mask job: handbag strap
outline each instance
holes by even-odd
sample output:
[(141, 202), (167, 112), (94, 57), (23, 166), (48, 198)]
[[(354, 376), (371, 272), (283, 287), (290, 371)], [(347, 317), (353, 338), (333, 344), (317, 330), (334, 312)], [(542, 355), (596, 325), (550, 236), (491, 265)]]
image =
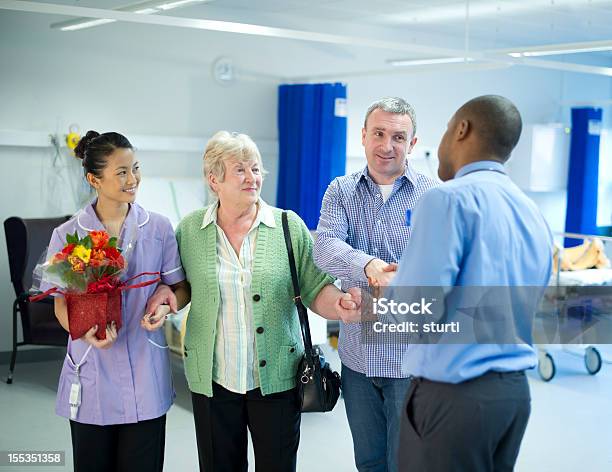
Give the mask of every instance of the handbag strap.
[(297, 309), (300, 322), (301, 331), (304, 344), (307, 362), (311, 365), (313, 364), (312, 353), (313, 350), (309, 323), (306, 309), (301, 299), (299, 283), (295, 262), (291, 238), (288, 224), (287, 211), (282, 211), (282, 224), (285, 242), (287, 250), (292, 281), (294, 293), (294, 297), (293, 299)]

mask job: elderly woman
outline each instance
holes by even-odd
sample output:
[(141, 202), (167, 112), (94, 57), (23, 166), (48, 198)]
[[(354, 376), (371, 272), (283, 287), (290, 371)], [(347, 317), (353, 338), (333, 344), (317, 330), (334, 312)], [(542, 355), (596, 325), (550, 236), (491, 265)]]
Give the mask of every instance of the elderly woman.
[[(203, 471), (247, 471), (247, 427), (251, 433), (257, 471), (295, 471), (301, 415), (295, 380), (298, 364), (303, 354), (299, 322), (293, 301), (290, 271), (281, 221), (282, 210), (267, 205), (259, 196), (264, 173), (260, 154), (254, 142), (247, 135), (219, 131), (208, 143), (204, 157), (204, 175), (216, 199), (214, 203), (185, 217), (179, 225), (176, 233), (182, 262), (190, 288), (190, 297), (182, 289), (176, 292), (179, 308), (191, 300), (185, 339), (184, 357), (186, 374), (192, 397), (200, 466)], [(303, 302), (315, 312), (328, 319), (357, 320), (360, 301), (358, 292), (343, 293), (332, 284), (333, 279), (315, 266), (312, 256), (312, 239), (303, 221), (293, 212), (287, 214)], [(160, 287), (147, 311), (154, 311), (159, 303), (166, 301), (176, 310), (174, 296), (167, 287)]]

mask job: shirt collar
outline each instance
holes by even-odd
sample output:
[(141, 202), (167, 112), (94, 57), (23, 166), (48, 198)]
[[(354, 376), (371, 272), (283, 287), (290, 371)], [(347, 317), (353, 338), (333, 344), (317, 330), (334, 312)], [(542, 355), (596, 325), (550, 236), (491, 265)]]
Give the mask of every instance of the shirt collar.
[[(97, 202), (97, 197), (85, 207), (77, 213), (77, 225), (83, 230), (88, 232), (91, 231), (105, 230), (95, 211), (94, 207)], [(140, 228), (149, 222), (150, 216), (148, 212), (137, 204), (134, 203), (129, 205), (129, 210), (123, 225), (125, 227), (136, 225)]]
[(462, 167), (456, 174), (454, 178), (459, 178), (469, 173), (477, 171), (483, 171), (483, 170), (499, 172), (506, 173), (503, 164), (499, 162), (495, 161), (484, 160), (470, 163)]
[[(149, 222), (150, 216), (146, 210), (135, 203), (129, 204), (129, 210), (122, 225), (118, 243), (122, 250), (127, 251), (123, 253), (125, 258), (133, 247), (133, 243), (138, 236), (140, 228)], [(76, 217), (77, 225), (81, 230), (89, 232), (92, 231), (107, 231), (95, 212), (94, 207), (97, 202), (96, 198), (79, 212)]]
[[(272, 208), (259, 197), (257, 204), (258, 206), (258, 210), (256, 218), (253, 224), (253, 227), (257, 227), (261, 223), (271, 228), (275, 228), (276, 224)], [(209, 206), (204, 215), (201, 229), (203, 229), (212, 223), (217, 224), (217, 212), (219, 204), (218, 200), (213, 205)]]
[[(416, 185), (416, 181), (417, 177), (416, 173), (409, 164), (408, 158), (405, 163), (405, 168), (404, 173), (397, 179), (400, 179), (404, 177), (410, 182), (414, 185)], [(369, 175), (368, 166), (366, 165), (361, 172), (358, 180), (363, 181), (370, 179), (371, 181), (371, 177)], [(371, 183), (374, 183), (373, 179)]]

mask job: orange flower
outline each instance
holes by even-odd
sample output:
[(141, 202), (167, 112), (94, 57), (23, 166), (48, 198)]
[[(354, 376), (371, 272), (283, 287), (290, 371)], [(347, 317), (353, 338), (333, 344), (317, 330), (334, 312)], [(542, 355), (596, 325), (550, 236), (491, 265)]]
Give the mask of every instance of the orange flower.
[(95, 260), (100, 262), (104, 261), (105, 257), (105, 253), (103, 249), (92, 249), (91, 255), (90, 256), (90, 260)]
[(90, 259), (89, 264), (90, 267), (95, 268), (103, 266), (103, 261), (101, 261), (94, 259)]
[(105, 231), (90, 231), (89, 235), (92, 241), (93, 249), (100, 249), (107, 245), (109, 241), (109, 234)]

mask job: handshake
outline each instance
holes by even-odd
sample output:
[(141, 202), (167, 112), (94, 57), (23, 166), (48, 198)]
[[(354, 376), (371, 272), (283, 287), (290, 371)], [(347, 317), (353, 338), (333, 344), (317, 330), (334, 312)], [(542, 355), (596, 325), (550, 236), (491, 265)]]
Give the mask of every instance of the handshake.
[(373, 296), (379, 298), (384, 287), (388, 286), (396, 274), (398, 266), (395, 262), (389, 264), (379, 259), (373, 259), (365, 266), (364, 271), (367, 278), (369, 286), (373, 288)]
[[(341, 320), (346, 323), (362, 321), (362, 310), (363, 298), (361, 289), (355, 287), (342, 294), (337, 301), (336, 312)], [(375, 297), (378, 297), (383, 288), (389, 284), (395, 275), (397, 268), (397, 264), (389, 264), (379, 259), (372, 259), (366, 266), (364, 270), (367, 277), (369, 286), (373, 288)]]

